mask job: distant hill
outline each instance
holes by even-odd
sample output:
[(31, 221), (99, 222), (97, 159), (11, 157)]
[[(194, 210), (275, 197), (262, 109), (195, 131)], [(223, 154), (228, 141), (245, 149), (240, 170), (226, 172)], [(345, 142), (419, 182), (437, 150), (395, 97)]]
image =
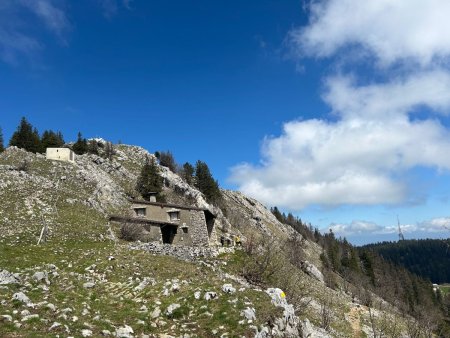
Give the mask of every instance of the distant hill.
[(363, 248), (371, 249), (380, 254), (383, 258), (405, 267), (412, 272), (435, 283), (450, 283), (450, 239), (443, 240), (441, 239), (422, 239), (420, 240), (405, 240), (397, 242), (385, 242), (363, 246)]

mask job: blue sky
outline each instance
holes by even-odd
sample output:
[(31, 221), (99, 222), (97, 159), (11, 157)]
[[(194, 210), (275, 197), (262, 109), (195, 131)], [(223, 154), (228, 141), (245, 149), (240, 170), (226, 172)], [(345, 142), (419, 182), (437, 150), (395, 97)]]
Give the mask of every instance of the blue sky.
[(244, 1), (4, 0), (0, 5), (0, 123), (6, 142), (24, 115), (41, 131), (45, 129), (61, 130), (67, 140), (73, 140), (79, 130), (87, 137), (98, 137), (142, 146), (149, 150), (171, 150), (179, 162), (205, 160), (223, 187), (241, 190), (270, 206), (276, 205), (325, 230), (329, 228), (356, 243), (397, 238), (396, 223), (399, 214), (406, 238), (448, 236), (450, 217), (448, 205), (450, 132), (450, 72), (449, 68), (450, 38), (443, 33), (450, 29), (444, 14), (450, 11), (450, 4), (443, 0), (428, 3), (418, 0), (379, 1), (335, 0), (307, 2), (297, 1)]

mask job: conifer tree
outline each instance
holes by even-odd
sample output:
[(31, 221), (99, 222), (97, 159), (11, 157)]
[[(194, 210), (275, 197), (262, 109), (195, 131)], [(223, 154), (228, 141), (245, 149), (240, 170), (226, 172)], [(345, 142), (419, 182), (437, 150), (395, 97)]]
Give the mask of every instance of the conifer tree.
[(73, 144), (72, 149), (77, 155), (81, 155), (87, 153), (88, 149), (88, 144), (86, 138), (83, 138), (81, 132), (78, 132), (78, 134), (77, 141)]
[(177, 165), (172, 153), (169, 151), (165, 151), (167, 152), (162, 151), (162, 152), (156, 152), (155, 154), (156, 157), (156, 153), (158, 154), (158, 157), (160, 165), (165, 167), (169, 168), (170, 171), (175, 172), (176, 172), (177, 168)]
[(0, 128), (0, 153), (4, 151), (5, 150), (4, 145), (3, 139), (3, 135), (1, 127)]
[(218, 183), (212, 176), (208, 167), (206, 163), (198, 160), (196, 164), (195, 173), (195, 184), (198, 190), (200, 190), (205, 196), (208, 202), (217, 205), (221, 202), (222, 196), (219, 187)]
[(99, 147), (97, 141), (93, 139), (90, 139), (88, 143), (88, 152), (89, 154), (93, 154), (98, 155), (99, 153)]
[(194, 168), (190, 163), (186, 162), (183, 166), (181, 175), (184, 180), (190, 185), (193, 183), (194, 169)]
[(41, 151), (44, 152), (46, 151), (46, 148), (53, 147), (62, 147), (65, 143), (61, 132), (59, 132), (55, 133), (55, 132), (51, 130), (47, 130), (42, 134), (41, 141)]
[(31, 124), (27, 121), (25, 117), (23, 117), (16, 131), (12, 136), (9, 143), (10, 146), (16, 146), (31, 152), (41, 152), (41, 144), (39, 134), (36, 128), (33, 128)]
[(142, 168), (140, 175), (137, 180), (136, 189), (142, 196), (145, 200), (149, 200), (152, 193), (156, 193), (156, 197), (157, 201), (163, 200), (161, 195), (163, 184), (163, 180), (159, 173), (159, 169), (154, 158), (147, 158), (146, 162)]

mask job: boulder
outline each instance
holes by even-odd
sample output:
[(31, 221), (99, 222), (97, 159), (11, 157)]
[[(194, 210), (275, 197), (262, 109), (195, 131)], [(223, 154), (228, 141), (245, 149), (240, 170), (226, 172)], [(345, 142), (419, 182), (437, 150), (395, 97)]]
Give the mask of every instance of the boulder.
[(324, 283), (324, 279), (323, 275), (319, 269), (314, 265), (311, 263), (307, 261), (302, 261), (301, 264), (301, 269), (307, 274), (316, 279), (322, 283)]
[(28, 305), (31, 304), (31, 300), (22, 292), (18, 292), (13, 295), (12, 299), (15, 300), (19, 301)]
[(34, 281), (39, 282), (45, 282), (46, 284), (50, 284), (50, 283), (48, 279), (48, 275), (47, 271), (37, 271), (39, 272), (35, 272), (32, 277)]
[(20, 284), (21, 282), (19, 275), (17, 274), (10, 273), (9, 271), (5, 270), (1, 270), (0, 273), (0, 285), (16, 284)]

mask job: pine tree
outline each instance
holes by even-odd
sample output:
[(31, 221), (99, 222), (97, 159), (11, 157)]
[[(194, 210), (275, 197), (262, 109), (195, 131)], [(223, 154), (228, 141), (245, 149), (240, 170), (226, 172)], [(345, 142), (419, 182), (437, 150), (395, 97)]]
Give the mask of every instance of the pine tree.
[(190, 185), (193, 183), (194, 169), (194, 168), (190, 163), (186, 162), (183, 166), (183, 167), (181, 175), (184, 180)]
[(152, 193), (156, 193), (156, 197), (157, 201), (163, 200), (161, 195), (163, 184), (163, 180), (159, 173), (159, 169), (154, 158), (147, 158), (146, 162), (142, 168), (140, 175), (137, 180), (136, 189), (142, 196), (145, 200), (149, 200)]
[(278, 221), (283, 223), (284, 221), (284, 220), (283, 216), (277, 207), (276, 205), (275, 207), (271, 208), (271, 211), (274, 216), (275, 216)]
[(0, 128), (0, 153), (4, 151), (5, 150), (4, 145), (3, 139), (3, 135), (1, 127)]
[(88, 152), (89, 154), (93, 154), (98, 155), (99, 153), (99, 149), (97, 141), (96, 141), (92, 139), (88, 142)]
[(61, 132), (56, 133), (51, 130), (47, 130), (42, 134), (41, 141), (41, 151), (44, 152), (46, 151), (46, 148), (57, 147), (62, 147), (65, 143)]
[(208, 167), (206, 163), (198, 160), (196, 164), (195, 173), (195, 184), (198, 190), (202, 192), (205, 196), (207, 201), (210, 203), (217, 205), (221, 202), (222, 197), (221, 192), (219, 188), (218, 182), (213, 178)]
[(23, 117), (16, 131), (12, 136), (9, 143), (10, 146), (16, 146), (31, 152), (41, 152), (41, 144), (39, 134), (36, 128), (33, 128), (31, 124)]
[(177, 165), (172, 153), (169, 151), (165, 151), (167, 152), (161, 151), (163, 152), (156, 152), (155, 155), (156, 157), (156, 153), (158, 155), (157, 157), (159, 160), (160, 165), (165, 167), (169, 168), (170, 171), (175, 172), (176, 172), (177, 168)]
[(81, 155), (87, 153), (88, 149), (88, 144), (86, 138), (82, 138), (82, 136), (81, 132), (78, 132), (78, 134), (77, 141), (73, 144), (72, 149), (77, 155)]

